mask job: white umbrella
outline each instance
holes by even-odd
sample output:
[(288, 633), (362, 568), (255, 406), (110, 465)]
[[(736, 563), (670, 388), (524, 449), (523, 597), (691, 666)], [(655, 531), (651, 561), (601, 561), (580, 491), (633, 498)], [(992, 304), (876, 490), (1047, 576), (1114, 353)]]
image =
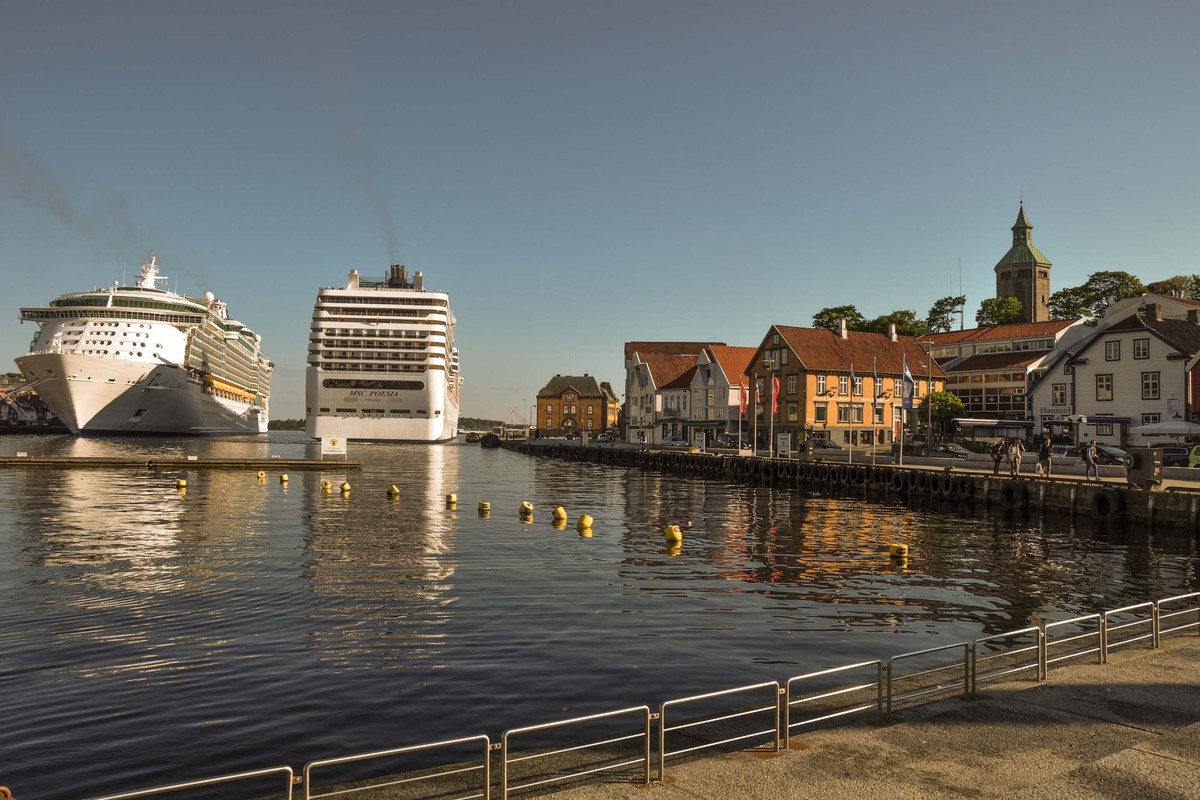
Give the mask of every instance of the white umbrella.
[(1200, 435), (1200, 425), (1179, 418), (1160, 422), (1132, 427), (1130, 432), (1146, 435), (1185, 436)]

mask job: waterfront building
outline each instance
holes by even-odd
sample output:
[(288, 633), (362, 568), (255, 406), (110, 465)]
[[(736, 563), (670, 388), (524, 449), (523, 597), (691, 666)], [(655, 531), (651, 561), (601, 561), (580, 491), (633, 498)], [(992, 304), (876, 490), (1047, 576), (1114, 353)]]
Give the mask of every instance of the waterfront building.
[[(905, 394), (911, 391), (914, 410), (928, 393), (944, 389), (945, 374), (914, 337), (898, 335), (893, 324), (887, 334), (850, 331), (843, 320), (839, 330), (772, 325), (757, 348), (745, 372), (752, 397), (749, 414), (759, 446), (766, 446), (768, 432), (788, 434), (794, 447), (808, 437), (827, 438), (844, 445), (886, 445), (900, 438)], [(906, 388), (904, 371), (906, 366), (912, 383)]]
[[(695, 443), (697, 433), (703, 433), (705, 445), (712, 445), (720, 433), (738, 435), (742, 392), (741, 382), (756, 351), (755, 347), (734, 347), (722, 345), (709, 345), (698, 356), (689, 386), (691, 397), (690, 414), (687, 420), (687, 440)], [(743, 419), (741, 435), (749, 437), (749, 421)]]
[(541, 436), (561, 436), (588, 433), (594, 436), (616, 425), (619, 404), (609, 383), (597, 381), (595, 377), (586, 373), (581, 376), (555, 375), (536, 395), (537, 412), (534, 423)]
[(1043, 376), (1031, 387), (1030, 396), (1036, 428), (1068, 434), (1076, 441), (1096, 440), (1121, 445), (1160, 443), (1161, 437), (1148, 439), (1130, 431), (1134, 427), (1177, 419), (1200, 421), (1196, 408), (1197, 370), (1200, 354), (1200, 302), (1178, 301), (1165, 308), (1160, 302), (1145, 302), (1151, 295), (1119, 302), (1105, 312), (1102, 323), (1087, 339), (1049, 364)]
[(1022, 200), (1016, 222), (1011, 229), (1013, 234), (1011, 247), (994, 267), (996, 278), (996, 297), (1014, 297), (1022, 304), (1022, 322), (1043, 322), (1050, 319), (1049, 307), (1051, 262), (1033, 245), (1031, 235), (1032, 225), (1028, 222)]
[(724, 342), (639, 342), (625, 342), (624, 348), (625, 380), (624, 404), (625, 440), (629, 442), (653, 444), (661, 442), (664, 435), (662, 424), (663, 399), (658, 390), (678, 379), (695, 366), (700, 353), (709, 345), (724, 346)]

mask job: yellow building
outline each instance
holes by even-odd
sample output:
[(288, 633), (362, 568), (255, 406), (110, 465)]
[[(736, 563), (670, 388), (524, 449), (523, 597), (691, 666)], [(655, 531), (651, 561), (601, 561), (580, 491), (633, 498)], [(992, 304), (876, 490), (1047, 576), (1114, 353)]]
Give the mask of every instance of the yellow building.
[(585, 373), (582, 377), (555, 375), (537, 395), (536, 415), (532, 422), (539, 436), (561, 436), (579, 434), (586, 432), (594, 436), (616, 425), (619, 408), (619, 403), (608, 382), (600, 382)]

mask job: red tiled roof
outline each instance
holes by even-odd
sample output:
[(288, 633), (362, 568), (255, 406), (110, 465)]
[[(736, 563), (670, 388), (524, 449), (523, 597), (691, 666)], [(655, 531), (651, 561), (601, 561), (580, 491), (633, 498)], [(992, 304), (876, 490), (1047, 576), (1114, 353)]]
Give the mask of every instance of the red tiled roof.
[(713, 345), (707, 348), (712, 358), (721, 368), (732, 385), (739, 382), (740, 377), (744, 375), (757, 350), (755, 347), (737, 347), (721, 345)]
[(627, 362), (634, 352), (645, 354), (655, 353), (666, 355), (688, 355), (697, 356), (706, 347), (712, 345), (724, 346), (725, 342), (639, 342), (635, 341), (624, 343), (624, 357)]
[(1031, 354), (1027, 352), (1002, 352), (970, 356), (959, 363), (947, 369), (945, 371), (952, 374), (1009, 369), (1026, 368), (1031, 364), (1043, 357), (1044, 353)]
[[(671, 390), (685, 388), (689, 388), (696, 374), (698, 368), (694, 363), (690, 368), (665, 385), (658, 385), (658, 390)], [(656, 378), (656, 386), (657, 384), (657, 376)]]
[[(919, 372), (928, 372), (929, 367), (921, 367), (922, 363), (928, 364), (930, 358), (915, 338), (901, 335), (895, 342), (883, 334), (849, 331), (845, 340), (836, 332), (820, 328), (800, 328), (778, 325), (774, 326), (801, 360), (808, 371), (848, 372), (852, 364), (857, 375), (869, 375), (873, 366), (879, 374), (902, 375), (904, 358), (914, 376)], [(931, 366), (934, 378), (944, 378), (945, 374), (936, 363)]]
[(691, 355), (671, 355), (658, 353), (638, 351), (639, 356), (649, 369), (654, 380), (655, 386), (661, 389), (668, 385), (695, 367), (696, 357)]
[(923, 337), (921, 341), (930, 341), (935, 345), (944, 345), (970, 341), (1004, 340), (1053, 335), (1079, 321), (1076, 319), (1024, 323), (1016, 323), (957, 331), (929, 334)]

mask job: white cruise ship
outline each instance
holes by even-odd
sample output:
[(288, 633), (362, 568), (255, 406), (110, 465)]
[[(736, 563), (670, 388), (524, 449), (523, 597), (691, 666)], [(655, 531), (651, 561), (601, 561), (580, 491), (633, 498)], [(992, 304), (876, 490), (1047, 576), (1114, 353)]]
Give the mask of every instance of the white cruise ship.
[(228, 316), (226, 304), (207, 292), (199, 300), (158, 287), (167, 279), (159, 275), (156, 254), (142, 267), (138, 284), (63, 294), (42, 308), (20, 308), (20, 319), (41, 326), (26, 355), (14, 359), (27, 381), (64, 425), (75, 434), (172, 434), (195, 435), (259, 434), (267, 431), (270, 376), (274, 365), (262, 353), (260, 336)]
[(351, 269), (347, 287), (319, 289), (312, 317), (306, 384), (306, 431), (310, 437), (340, 437), (346, 440), (418, 442), (445, 442), (457, 437), (461, 384), (459, 353), (454, 344), (455, 321), (447, 293), (425, 291), (420, 271), (410, 277), (404, 265), (392, 265), (384, 280), (367, 280)]

